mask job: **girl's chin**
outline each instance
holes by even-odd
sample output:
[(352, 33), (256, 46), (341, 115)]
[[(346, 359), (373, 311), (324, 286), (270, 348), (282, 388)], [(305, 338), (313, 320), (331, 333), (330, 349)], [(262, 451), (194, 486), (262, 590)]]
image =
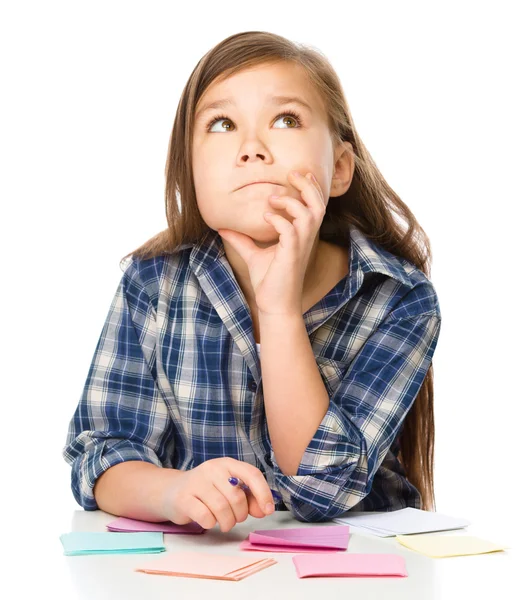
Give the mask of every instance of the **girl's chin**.
[(279, 240), (279, 234), (272, 225), (268, 224), (266, 226), (264, 225), (261, 229), (254, 231), (252, 237), (255, 242), (268, 243), (268, 244), (275, 243)]
[[(257, 246), (261, 247), (270, 246), (279, 242), (279, 235), (271, 224), (266, 222), (263, 220), (261, 226), (251, 226), (247, 224), (247, 226), (238, 229), (230, 227), (223, 227), (226, 229), (232, 229), (246, 235), (252, 239)], [(220, 226), (215, 228), (215, 230), (224, 228)]]

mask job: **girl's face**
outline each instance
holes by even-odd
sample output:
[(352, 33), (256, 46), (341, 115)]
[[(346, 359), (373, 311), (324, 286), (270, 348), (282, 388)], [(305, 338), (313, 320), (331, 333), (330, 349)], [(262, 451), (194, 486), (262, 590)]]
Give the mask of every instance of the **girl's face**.
[[(272, 208), (267, 199), (272, 194), (292, 196), (302, 201), (300, 191), (287, 181), (290, 170), (298, 170), (303, 176), (311, 171), (320, 183), (326, 204), (331, 191), (335, 155), (322, 102), (313, 89), (299, 65), (282, 62), (245, 70), (210, 86), (198, 103), (193, 138), (192, 164), (198, 207), (205, 222), (212, 229), (224, 228), (239, 231), (262, 243), (276, 242), (279, 237), (272, 225), (263, 218), (264, 211), (276, 212), (292, 222), (292, 218), (285, 210)], [(273, 100), (274, 96), (296, 97), (306, 103), (308, 107), (290, 101), (282, 104)], [(227, 99), (231, 102), (219, 108), (207, 108), (208, 104)], [(273, 181), (240, 187), (256, 180)]]

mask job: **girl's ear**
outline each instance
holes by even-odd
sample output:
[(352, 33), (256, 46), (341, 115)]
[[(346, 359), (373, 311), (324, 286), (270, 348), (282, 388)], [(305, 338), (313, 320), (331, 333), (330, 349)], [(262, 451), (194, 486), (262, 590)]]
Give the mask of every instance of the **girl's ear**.
[(340, 196), (347, 192), (351, 184), (355, 168), (355, 158), (353, 148), (351, 143), (347, 141), (343, 141), (339, 146), (335, 153), (334, 160), (334, 165), (333, 178), (331, 184), (330, 196), (335, 197)]

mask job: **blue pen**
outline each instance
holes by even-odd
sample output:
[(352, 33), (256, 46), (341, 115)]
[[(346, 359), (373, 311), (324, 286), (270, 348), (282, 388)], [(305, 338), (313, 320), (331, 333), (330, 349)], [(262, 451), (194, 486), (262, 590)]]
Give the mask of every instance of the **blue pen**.
[[(230, 484), (234, 486), (238, 486), (246, 492), (250, 492), (250, 488), (239, 479), (235, 477), (230, 477), (228, 481), (229, 481)], [(280, 502), (282, 499), (281, 495), (277, 492), (273, 490), (271, 490), (272, 495), (275, 503)]]

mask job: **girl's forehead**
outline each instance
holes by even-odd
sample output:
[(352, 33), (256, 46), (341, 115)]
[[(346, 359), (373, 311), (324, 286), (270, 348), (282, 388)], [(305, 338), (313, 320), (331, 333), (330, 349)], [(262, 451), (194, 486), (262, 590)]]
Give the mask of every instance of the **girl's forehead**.
[(196, 118), (207, 108), (226, 108), (235, 106), (251, 95), (264, 98), (267, 103), (285, 104), (287, 99), (299, 101), (305, 109), (314, 112), (321, 109), (322, 104), (318, 95), (301, 66), (284, 63), (279, 63), (274, 65), (264, 65), (248, 68), (224, 78), (220, 77), (211, 83), (198, 102), (195, 110)]

